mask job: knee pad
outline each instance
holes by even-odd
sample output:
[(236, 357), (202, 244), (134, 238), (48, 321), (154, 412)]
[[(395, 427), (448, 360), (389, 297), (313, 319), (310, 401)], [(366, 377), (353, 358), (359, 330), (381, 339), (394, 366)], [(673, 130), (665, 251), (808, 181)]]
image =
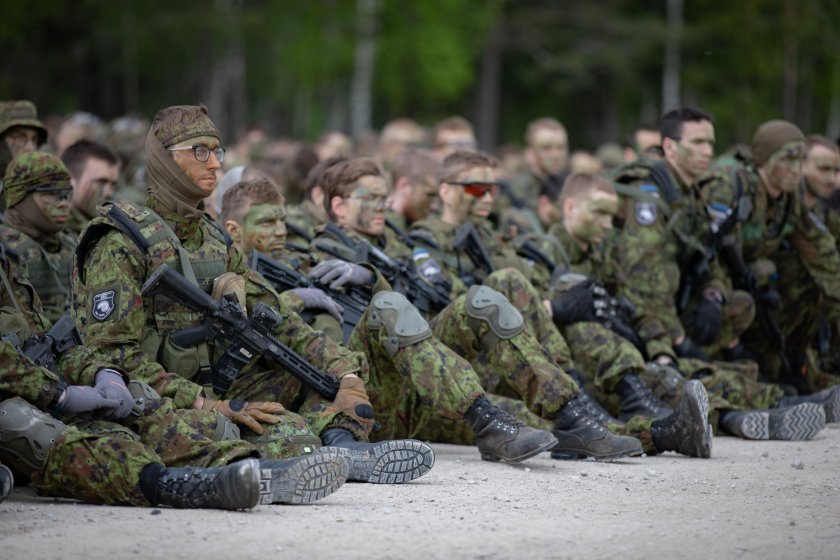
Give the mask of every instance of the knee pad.
[(371, 304), (372, 308), (368, 321), (368, 327), (372, 329), (385, 328), (388, 336), (382, 344), (391, 357), (400, 349), (418, 343), (432, 336), (432, 332), (428, 323), (416, 308), (401, 294), (392, 291), (378, 292), (374, 297)]
[(239, 427), (232, 421), (216, 410), (217, 424), (213, 437), (213, 441), (224, 441), (237, 440), (241, 439), (241, 433)]
[(281, 420), (276, 424), (263, 424), (264, 433), (260, 435), (247, 429), (243, 430), (242, 438), (255, 446), (261, 453), (264, 458), (275, 459), (289, 458), (311, 453), (321, 447), (321, 440), (308, 427), (305, 421), (298, 415), (286, 412), (280, 416)]
[(486, 323), (491, 331), (480, 339), (482, 347), (487, 351), (500, 341), (510, 339), (524, 330), (524, 320), (521, 314), (504, 295), (486, 286), (480, 285), (473, 285), (466, 294), (466, 313), (471, 320), (470, 325), (477, 337), (479, 336), (481, 322)]
[(68, 428), (64, 423), (41, 411), (22, 399), (14, 398), (0, 402), (0, 460), (25, 473), (38, 471), (44, 463), (50, 448), (57, 438)]
[(132, 408), (132, 415), (137, 416), (142, 415), (148, 402), (157, 401), (161, 400), (160, 395), (150, 386), (144, 382), (137, 380), (131, 380), (127, 386), (127, 389), (134, 399), (134, 404)]

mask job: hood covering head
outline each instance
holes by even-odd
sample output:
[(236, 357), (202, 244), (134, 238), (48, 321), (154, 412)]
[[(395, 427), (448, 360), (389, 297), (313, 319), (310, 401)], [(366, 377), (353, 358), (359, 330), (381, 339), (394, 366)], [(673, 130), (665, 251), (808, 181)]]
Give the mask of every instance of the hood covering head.
[(786, 121), (780, 120), (771, 120), (761, 125), (756, 132), (752, 141), (753, 162), (756, 167), (760, 167), (766, 163), (774, 153), (788, 143), (798, 141), (804, 143), (806, 139), (801, 130), (794, 125)]

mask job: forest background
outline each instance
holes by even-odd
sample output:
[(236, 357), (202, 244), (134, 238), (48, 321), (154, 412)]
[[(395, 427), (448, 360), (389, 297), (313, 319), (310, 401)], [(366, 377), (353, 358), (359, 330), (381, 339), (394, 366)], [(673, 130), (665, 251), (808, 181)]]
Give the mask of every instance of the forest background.
[(339, 130), (358, 136), (402, 115), (427, 125), (455, 113), (471, 119), (484, 150), (509, 142), (521, 143), (525, 124), (538, 116), (555, 116), (569, 128), (573, 148), (593, 148), (605, 141), (621, 141), (638, 122), (655, 124), (662, 111), (686, 103), (713, 112), (720, 146), (747, 141), (757, 124), (771, 118), (786, 118), (807, 131), (840, 136), (840, 3), (835, 0), (413, 0), (207, 0), (200, 2), (75, 0), (4, 0), (0, 22), (0, 99), (28, 98), (36, 102), (42, 114), (63, 115), (80, 109), (108, 119), (124, 114), (152, 115), (165, 105), (204, 102), (229, 142), (256, 123), (272, 133), (313, 141), (325, 130)]

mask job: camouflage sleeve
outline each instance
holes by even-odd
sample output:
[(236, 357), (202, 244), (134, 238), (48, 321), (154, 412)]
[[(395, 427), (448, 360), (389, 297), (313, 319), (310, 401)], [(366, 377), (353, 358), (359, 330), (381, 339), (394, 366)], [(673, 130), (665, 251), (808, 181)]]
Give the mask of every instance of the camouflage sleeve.
[(46, 409), (56, 396), (56, 391), (59, 381), (58, 375), (44, 368), (39, 367), (16, 351), (13, 345), (5, 341), (0, 341), (0, 384), (0, 400), (13, 397), (20, 397), (42, 409)]
[[(139, 249), (118, 230), (111, 230), (95, 243), (84, 264), (84, 278), (80, 278), (78, 271), (74, 266), (73, 281), (75, 300), (75, 317), (87, 346), (93, 350), (92, 359), (99, 362), (119, 364), (122, 370), (131, 378), (146, 382), (162, 396), (172, 398), (178, 408), (189, 408), (202, 390), (201, 386), (168, 372), (158, 363), (149, 358), (141, 347), (145, 332), (147, 316), (141, 292), (146, 265)], [(91, 368), (86, 368), (78, 382), (92, 386)]]
[(795, 228), (793, 233), (790, 237), (790, 243), (797, 251), (803, 263), (812, 278), (819, 288), (831, 313), (836, 314), (840, 305), (840, 255), (838, 251), (836, 242), (824, 222), (814, 212), (807, 212), (801, 204), (797, 204), (793, 212)]
[(318, 368), (339, 379), (348, 374), (356, 374), (367, 382), (368, 378), (368, 364), (362, 353), (352, 352), (340, 346), (324, 333), (313, 330), (302, 318), (289, 307), (265, 279), (256, 272), (250, 271), (246, 275), (246, 289), (247, 305), (249, 309), (260, 302), (264, 303), (276, 309), (283, 319), (275, 332), (277, 338), (309, 361)]
[[(13, 261), (4, 258), (3, 271), (5, 279), (0, 286), (0, 306), (4, 307), (13, 308), (28, 326), (30, 333), (43, 333), (50, 329), (50, 322), (44, 314), (40, 299), (32, 286)], [(6, 280), (11, 293), (6, 289)]]

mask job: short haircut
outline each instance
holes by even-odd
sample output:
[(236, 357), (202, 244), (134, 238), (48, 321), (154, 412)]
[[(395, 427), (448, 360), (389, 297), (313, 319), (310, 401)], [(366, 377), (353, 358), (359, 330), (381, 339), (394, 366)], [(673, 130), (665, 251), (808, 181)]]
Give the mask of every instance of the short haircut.
[(600, 175), (588, 173), (573, 173), (567, 177), (560, 192), (558, 204), (562, 206), (567, 199), (577, 199), (585, 195), (590, 195), (596, 192), (601, 192), (616, 195), (616, 190), (610, 181)]
[(565, 126), (556, 119), (551, 117), (542, 117), (530, 122), (527, 126), (524, 138), (527, 145), (531, 145), (538, 130), (545, 129), (561, 131), (565, 133), (567, 132)]
[(352, 193), (358, 180), (366, 176), (384, 177), (382, 170), (374, 160), (369, 158), (354, 158), (334, 164), (325, 170), (321, 179), (321, 186), (325, 192), (324, 205), (328, 216), (332, 221), (336, 218), (331, 207), (331, 199), (336, 196), (344, 198)]
[(436, 123), (433, 129), (432, 136), (433, 142), (437, 142), (439, 133), (445, 131), (464, 131), (474, 135), (474, 130), (472, 124), (464, 118), (460, 116), (451, 116)]
[(313, 189), (317, 186), (320, 186), (323, 174), (328, 168), (338, 163), (349, 160), (347, 159), (349, 158), (336, 156), (337, 157), (330, 157), (320, 161), (311, 169), (307, 175), (304, 187), (305, 187), (305, 198), (309, 198)]
[(457, 180), (458, 176), (465, 171), (478, 167), (482, 167), (497, 168), (497, 160), (489, 155), (479, 152), (474, 152), (462, 150), (458, 150), (449, 155), (444, 159), (438, 172), (437, 179), (438, 184)]
[(394, 141), (394, 136), (397, 130), (402, 130), (409, 131), (409, 135), (415, 138), (416, 143), (422, 143), (426, 133), (422, 126), (413, 120), (406, 118), (397, 118), (387, 123), (382, 129), (379, 138), (379, 144), (383, 145)]
[(77, 179), (81, 176), (88, 160), (92, 158), (98, 159), (104, 161), (113, 166), (120, 164), (120, 160), (116, 153), (109, 147), (104, 144), (90, 140), (82, 139), (71, 145), (62, 153), (61, 158), (62, 162), (66, 165), (71, 175)]
[(267, 178), (262, 177), (237, 183), (228, 189), (223, 195), (221, 212), (218, 220), (223, 223), (230, 220), (241, 224), (250, 207), (261, 204), (283, 204), (285, 200), (282, 194), (273, 181)]
[(661, 119), (660, 126), (660, 132), (663, 139), (668, 138), (677, 141), (681, 139), (683, 124), (687, 122), (698, 122), (703, 121), (714, 122), (711, 114), (696, 108), (690, 107), (680, 107), (664, 114)]
[(644, 131), (656, 132), (661, 134), (660, 128), (653, 124), (643, 122), (636, 125), (626, 137), (626, 145), (632, 147), (636, 151), (638, 151), (637, 138), (637, 133)]
[(398, 180), (403, 177), (412, 183), (417, 183), (428, 177), (435, 178), (437, 172), (440, 167), (440, 163), (433, 153), (427, 150), (415, 149), (411, 149), (406, 151), (396, 158), (393, 164), (391, 175), (393, 185), (395, 186)]
[(811, 134), (806, 137), (806, 141), (808, 150), (816, 146), (821, 146), (835, 153), (840, 152), (840, 146), (832, 141), (827, 137), (819, 134)]

